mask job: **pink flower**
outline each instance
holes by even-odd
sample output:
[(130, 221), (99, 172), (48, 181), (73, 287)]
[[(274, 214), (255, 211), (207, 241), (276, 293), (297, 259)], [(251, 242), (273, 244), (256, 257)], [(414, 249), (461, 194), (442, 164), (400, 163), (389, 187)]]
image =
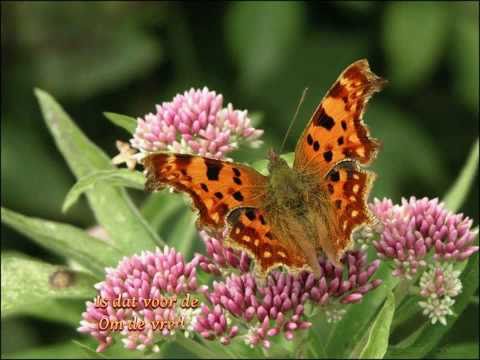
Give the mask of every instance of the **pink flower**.
[[(269, 275), (265, 286), (259, 285), (253, 275), (238, 267), (240, 275), (232, 274), (222, 281), (214, 281), (212, 290), (204, 289), (204, 293), (212, 306), (204, 306), (194, 329), (207, 339), (218, 339), (227, 344), (233, 336), (242, 335), (249, 346), (261, 345), (267, 349), (270, 345), (270, 338), (281, 333), (288, 340), (293, 339), (296, 331), (307, 329), (312, 325), (308, 320), (308, 315), (304, 313), (306, 301), (321, 306), (332, 315), (328, 317), (336, 320), (334, 313), (338, 305), (360, 302), (364, 294), (382, 284), (380, 279), (371, 280), (380, 263), (378, 259), (368, 265), (365, 254), (361, 250), (347, 253), (344, 259), (345, 264), (349, 271), (345, 273), (322, 257), (318, 258), (323, 275), (317, 280), (312, 273), (305, 272), (295, 275), (276, 270)], [(224, 269), (228, 268), (223, 256), (213, 256), (208, 264)], [(209, 252), (213, 254), (225, 254), (225, 250), (220, 241), (216, 240), (215, 245)], [(238, 263), (238, 258), (244, 255), (236, 253), (236, 260), (229, 263)], [(211, 242), (216, 239), (207, 238), (207, 248)], [(248, 323), (248, 328), (244, 332), (245, 327), (239, 325)], [(207, 271), (211, 272), (211, 268), (207, 266)]]
[[(124, 258), (116, 268), (107, 268), (107, 278), (96, 286), (100, 297), (109, 301), (107, 307), (96, 307), (94, 302), (86, 302), (87, 308), (82, 315), (83, 319), (77, 331), (90, 334), (100, 342), (96, 352), (102, 352), (112, 343), (114, 331), (110, 329), (103, 330), (107, 318), (109, 322), (121, 321), (126, 325), (128, 321), (139, 319), (145, 322), (145, 328), (141, 331), (129, 331), (126, 327), (119, 333), (126, 348), (131, 349), (143, 350), (147, 348), (158, 351), (156, 343), (166, 336), (173, 334), (173, 330), (166, 327), (162, 329), (155, 328), (155, 321), (168, 320), (177, 320), (183, 317), (183, 324), (188, 327), (195, 315), (193, 309), (183, 309), (177, 306), (154, 308), (145, 304), (144, 299), (150, 299), (164, 297), (178, 297), (179, 302), (187, 293), (198, 290), (196, 274), (196, 260), (186, 263), (181, 254), (166, 246), (162, 252), (159, 248), (154, 252), (144, 252), (140, 255), (135, 255), (129, 258)], [(112, 300), (120, 296), (121, 299), (137, 299), (137, 305), (132, 308), (115, 308)]]
[(455, 315), (451, 309), (455, 302), (454, 298), (461, 293), (462, 285), (459, 277), (461, 272), (454, 269), (452, 264), (441, 263), (439, 264), (431, 265), (429, 269), (422, 274), (420, 281), (420, 294), (424, 300), (419, 302), (419, 306), (423, 309), (423, 314), (428, 316), (431, 320), (434, 325), (437, 321), (444, 325), (447, 325), (446, 315)]
[(472, 246), (476, 234), (471, 230), (472, 220), (460, 214), (454, 214), (444, 208), (437, 198), (432, 200), (425, 198), (418, 200), (412, 196), (408, 201), (402, 198), (402, 205), (393, 205), (391, 201), (386, 199), (380, 201), (376, 199), (371, 206), (372, 210), (383, 224), (384, 229), (379, 240), (373, 242), (381, 259), (393, 259), (396, 266), (394, 275), (409, 278), (418, 273), (418, 270), (426, 265), (426, 255), (433, 248), (435, 260), (448, 260), (461, 261), (466, 259), (478, 250), (478, 246)]
[(216, 275), (221, 275), (223, 270), (239, 269), (243, 273), (249, 272), (251, 261), (249, 257), (246, 253), (223, 246), (223, 241), (210, 236), (204, 231), (200, 231), (200, 235), (206, 248), (206, 255), (196, 254), (198, 259), (200, 268), (204, 271)]
[(131, 143), (133, 147), (143, 152), (152, 152), (162, 150), (166, 150), (174, 152), (197, 154), (218, 159), (225, 158), (228, 153), (238, 148), (239, 143), (245, 143), (255, 147), (261, 143), (258, 139), (263, 134), (263, 130), (259, 130), (252, 127), (247, 111), (235, 110), (230, 102), (225, 108), (223, 102), (223, 96), (205, 87), (201, 90), (193, 88), (183, 94), (177, 94), (171, 102), (164, 102), (156, 107), (156, 113), (150, 113), (138, 119), (137, 127)]

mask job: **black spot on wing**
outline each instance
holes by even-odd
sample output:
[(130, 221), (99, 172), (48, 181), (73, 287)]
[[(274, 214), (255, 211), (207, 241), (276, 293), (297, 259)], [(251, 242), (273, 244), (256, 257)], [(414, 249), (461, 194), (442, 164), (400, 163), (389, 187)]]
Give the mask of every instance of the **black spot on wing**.
[(223, 194), (220, 192), (215, 192), (214, 196), (215, 194), (215, 198), (216, 196), (218, 199), (222, 199), (223, 198)]
[(347, 128), (347, 124), (345, 120), (342, 120), (341, 123), (342, 129), (345, 131)]
[(192, 159), (192, 156), (187, 154), (176, 154), (175, 157), (175, 161), (174, 159), (175, 164), (179, 167), (187, 167), (190, 163)]
[(332, 151), (327, 151), (323, 153), (323, 158), (324, 156), (325, 161), (329, 162), (331, 161), (333, 156)]
[(338, 138), (337, 141), (338, 145), (343, 145), (344, 143), (344, 137), (342, 136)]
[(241, 192), (239, 191), (237, 191), (232, 194), (234, 195), (232, 195), (235, 200), (239, 201), (239, 202), (244, 200), (244, 198)]
[(261, 216), (260, 214), (259, 219), (262, 225), (265, 225), (266, 223), (265, 219), (262, 214)]
[(316, 141), (313, 143), (313, 147), (314, 151), (318, 151), (320, 147), (320, 145), (318, 141)]
[(205, 164), (207, 168), (207, 172), (206, 174), (208, 179), (212, 181), (218, 181), (219, 179), (219, 174), (223, 166), (219, 161), (211, 159), (205, 159)]
[(240, 170), (234, 167), (233, 170), (234, 173), (236, 177), (240, 177), (241, 173)]
[(335, 121), (329, 116), (325, 113), (324, 109), (322, 108), (320, 112), (318, 117), (316, 118), (315, 123), (316, 126), (320, 126), (330, 131), (333, 127), (335, 125)]
[(330, 179), (335, 182), (339, 181), (340, 177), (340, 175), (338, 171), (335, 170), (330, 173)]
[(203, 191), (207, 192), (209, 191), (208, 187), (205, 183), (201, 183), (200, 185)]
[(256, 218), (255, 211), (251, 209), (248, 209), (245, 213), (246, 217), (251, 221), (252, 221)]
[(307, 142), (309, 146), (310, 144), (310, 147), (313, 143), (313, 139), (311, 135), (309, 133), (307, 136)]
[(241, 185), (242, 183), (241, 179), (238, 177), (233, 177), (233, 180), (236, 184)]

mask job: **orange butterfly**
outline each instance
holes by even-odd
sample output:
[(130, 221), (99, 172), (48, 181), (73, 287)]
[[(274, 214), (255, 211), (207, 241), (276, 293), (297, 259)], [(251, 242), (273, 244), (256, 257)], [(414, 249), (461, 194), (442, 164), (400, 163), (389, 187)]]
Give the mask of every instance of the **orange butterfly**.
[(189, 194), (199, 212), (198, 226), (215, 234), (227, 230), (225, 245), (248, 253), (255, 260), (255, 273), (258, 278), (264, 278), (274, 268), (282, 266), (293, 272), (308, 269), (320, 277), (320, 270), (317, 254), (322, 250), (332, 262), (338, 265), (343, 254), (352, 244), (351, 234), (356, 227), (372, 221), (366, 202), (375, 174), (359, 167), (370, 163), (375, 157), (380, 142), (370, 137), (362, 118), (366, 104), (373, 93), (381, 90), (386, 81), (371, 72), (367, 60), (360, 60), (347, 67), (330, 89), (315, 111), (308, 125), (297, 143), (293, 168), (289, 167), (285, 161), (272, 151), (269, 155), (269, 176), (264, 176), (251, 167), (242, 164), (183, 154), (152, 153), (143, 159), (147, 177), (146, 189), (152, 191), (168, 186)]

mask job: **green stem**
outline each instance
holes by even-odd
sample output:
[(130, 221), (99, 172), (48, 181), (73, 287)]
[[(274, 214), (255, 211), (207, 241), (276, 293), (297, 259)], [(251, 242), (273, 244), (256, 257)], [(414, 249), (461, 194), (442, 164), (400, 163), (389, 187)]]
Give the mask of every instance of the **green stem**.
[(214, 347), (215, 349), (214, 353), (219, 353), (217, 352), (223, 353), (228, 356), (225, 356), (222, 353), (222, 356), (232, 358), (236, 358), (239, 356), (230, 350), (229, 346), (232, 344), (226, 345), (221, 344), (218, 342), (214, 342), (207, 340), (202, 337), (200, 337), (201, 342), (207, 347), (210, 348)]
[(410, 291), (410, 287), (412, 284), (412, 280), (402, 279), (396, 287), (394, 291), (395, 302), (397, 305), (397, 308), (409, 293)]
[(194, 354), (199, 358), (205, 358), (205, 359), (222, 357), (223, 354), (219, 354), (212, 351), (209, 347), (205, 346), (194, 340), (180, 335), (176, 338), (176, 342), (183, 347), (193, 354)]

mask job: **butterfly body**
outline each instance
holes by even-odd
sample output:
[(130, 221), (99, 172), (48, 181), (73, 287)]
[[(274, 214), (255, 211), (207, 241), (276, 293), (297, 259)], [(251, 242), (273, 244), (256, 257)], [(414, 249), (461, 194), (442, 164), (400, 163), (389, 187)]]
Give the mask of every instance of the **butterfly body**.
[(316, 240), (320, 237), (329, 235), (318, 233), (319, 228), (315, 226), (316, 221), (327, 223), (327, 211), (323, 213), (317, 210), (328, 208), (328, 201), (319, 184), (295, 169), (290, 167), (287, 162), (272, 151), (270, 155), (269, 166), (268, 188), (264, 207), (268, 223), (272, 224), (272, 227), (278, 229), (273, 235), (285, 244), (303, 254), (312, 270), (319, 275), (320, 271), (317, 260), (316, 254), (321, 250), (320, 243)]
[(304, 216), (309, 207), (305, 200), (308, 198), (308, 193), (312, 190), (309, 183), (305, 181), (302, 175), (289, 166), (285, 160), (272, 152), (269, 161), (269, 174), (267, 195), (265, 201), (265, 208), (272, 213), (276, 212), (281, 213), (287, 212), (291, 215), (296, 217), (300, 216)]
[(159, 153), (149, 154), (143, 161), (147, 176), (146, 190), (158, 190), (167, 185), (190, 195), (194, 206), (199, 212), (198, 226), (214, 235), (226, 232), (225, 245), (246, 252), (254, 259), (257, 278), (264, 278), (271, 269), (281, 266), (293, 272), (309, 270), (320, 276), (318, 253), (323, 252), (335, 265), (340, 265), (342, 256), (352, 244), (351, 235), (355, 228), (372, 221), (366, 202), (374, 177), (373, 173), (363, 169), (361, 165), (368, 164), (375, 156), (379, 143), (370, 137), (362, 118), (366, 103), (374, 92), (380, 90), (384, 81), (371, 72), (367, 60), (358, 60), (345, 70), (330, 89), (316, 110), (297, 144), (293, 166), (289, 166), (286, 161), (272, 151), (269, 155), (268, 176), (263, 175), (247, 165), (191, 155)]

